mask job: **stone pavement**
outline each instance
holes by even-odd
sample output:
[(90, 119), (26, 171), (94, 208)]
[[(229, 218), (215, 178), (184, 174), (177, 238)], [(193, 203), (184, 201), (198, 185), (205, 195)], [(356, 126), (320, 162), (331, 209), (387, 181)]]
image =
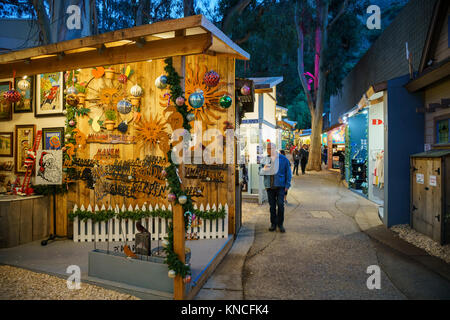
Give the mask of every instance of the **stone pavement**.
[[(269, 222), (269, 212), (268, 205), (259, 206), (251, 203), (243, 203), (243, 227), (230, 252), (199, 293), (195, 299), (414, 299), (450, 299), (450, 267), (441, 260), (429, 256), (426, 252), (407, 243), (383, 226), (378, 216), (376, 205), (345, 188), (334, 172), (325, 171), (318, 173), (311, 173), (293, 178), (293, 186), (289, 192), (285, 216), (286, 234), (268, 232)], [(368, 276), (366, 268), (374, 264), (381, 268), (381, 290), (368, 290), (366, 283)]]

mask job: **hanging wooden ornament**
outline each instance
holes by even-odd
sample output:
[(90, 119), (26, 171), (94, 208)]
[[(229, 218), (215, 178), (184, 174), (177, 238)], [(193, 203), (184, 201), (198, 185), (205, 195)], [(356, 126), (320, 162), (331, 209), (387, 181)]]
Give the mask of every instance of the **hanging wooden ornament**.
[(28, 81), (29, 80), (23, 79), (18, 82), (18, 87), (21, 91), (25, 91), (29, 89), (30, 87), (30, 82)]
[(155, 86), (161, 90), (166, 88), (167, 86), (167, 76), (163, 75), (162, 75), (156, 79), (155, 82)]
[(110, 68), (105, 69), (105, 78), (108, 79), (113, 79), (114, 77), (114, 73), (115, 73), (114, 69), (110, 67)]
[(204, 83), (209, 87), (215, 87), (219, 84), (220, 78), (219, 74), (216, 72), (212, 70), (210, 71), (205, 73), (204, 76)]
[(132, 109), (132, 105), (128, 100), (124, 99), (121, 99), (117, 104), (117, 108), (118, 112), (122, 114), (126, 114), (130, 113)]
[(232, 104), (232, 99), (229, 95), (225, 95), (221, 97), (219, 101), (220, 106), (225, 109), (229, 108)]

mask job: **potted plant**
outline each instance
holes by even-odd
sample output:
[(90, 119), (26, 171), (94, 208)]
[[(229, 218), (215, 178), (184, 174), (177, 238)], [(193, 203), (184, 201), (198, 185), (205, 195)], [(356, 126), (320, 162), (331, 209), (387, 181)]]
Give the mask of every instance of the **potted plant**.
[(105, 115), (106, 119), (105, 123), (106, 129), (110, 131), (114, 130), (115, 123), (116, 117), (116, 113), (114, 110), (110, 109), (108, 110), (106, 110)]
[(84, 84), (84, 83), (80, 84), (75, 84), (75, 86), (78, 92), (79, 104), (83, 104), (84, 106), (86, 95), (86, 88)]
[(105, 78), (108, 79), (113, 79), (114, 77), (115, 70), (111, 67), (107, 67), (106, 69), (105, 67)]

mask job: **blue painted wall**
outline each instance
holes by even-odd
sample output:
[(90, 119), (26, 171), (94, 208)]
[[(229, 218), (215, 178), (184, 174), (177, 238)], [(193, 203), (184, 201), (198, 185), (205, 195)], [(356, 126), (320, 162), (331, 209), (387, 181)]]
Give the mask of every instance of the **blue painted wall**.
[(384, 222), (388, 227), (399, 224), (410, 224), (410, 155), (424, 151), (424, 113), (416, 113), (416, 108), (423, 107), (424, 103), (422, 94), (411, 94), (403, 86), (410, 80), (408, 75), (388, 81), (387, 96), (387, 110), (385, 110), (386, 122), (388, 129), (385, 138), (385, 195)]

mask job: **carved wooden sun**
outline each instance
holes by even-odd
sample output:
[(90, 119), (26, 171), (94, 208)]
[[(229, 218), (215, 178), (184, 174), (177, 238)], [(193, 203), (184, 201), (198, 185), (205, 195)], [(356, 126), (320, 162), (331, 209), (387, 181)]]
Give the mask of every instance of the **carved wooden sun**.
[(149, 145), (152, 149), (156, 149), (157, 145), (164, 154), (167, 158), (167, 153), (170, 149), (169, 142), (169, 136), (166, 131), (166, 126), (164, 120), (159, 119), (159, 117), (153, 118), (153, 116), (150, 116), (149, 120), (142, 119), (136, 126), (136, 139), (141, 146), (145, 145)]

